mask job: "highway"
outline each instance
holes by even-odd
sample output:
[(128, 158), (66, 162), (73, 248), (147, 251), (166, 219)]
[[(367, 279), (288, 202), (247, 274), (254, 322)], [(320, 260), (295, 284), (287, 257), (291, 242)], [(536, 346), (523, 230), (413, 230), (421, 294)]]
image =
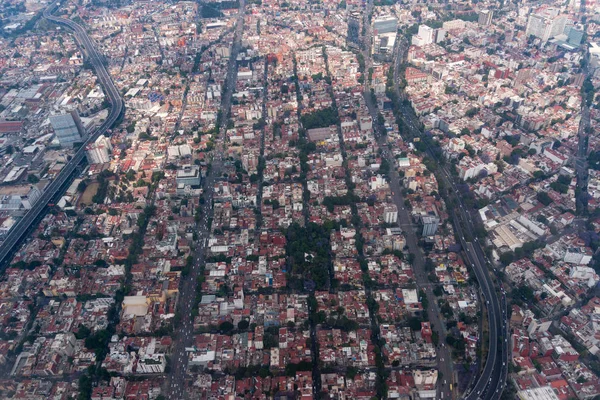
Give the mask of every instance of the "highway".
[(53, 200), (55, 196), (66, 189), (66, 184), (70, 182), (77, 167), (83, 161), (86, 145), (94, 141), (114, 125), (122, 115), (125, 107), (122, 99), (103, 63), (101, 57), (84, 29), (76, 23), (68, 19), (52, 16), (57, 4), (53, 4), (44, 10), (43, 16), (48, 20), (65, 27), (73, 31), (77, 42), (85, 56), (86, 60), (91, 64), (106, 95), (111, 105), (110, 111), (105, 121), (100, 127), (89, 133), (88, 137), (75, 153), (72, 158), (55, 178), (44, 190), (40, 198), (30, 210), (16, 224), (10, 231), (0, 246), (0, 265), (5, 266), (9, 260), (9, 256), (16, 250), (20, 242), (33, 224), (47, 209), (47, 204)]
[(241, 46), (241, 38), (243, 30), (243, 21), (245, 6), (245, 1), (241, 0), (234, 34), (225, 83), (225, 92), (222, 98), (221, 108), (222, 112), (221, 125), (216, 139), (217, 144), (223, 143), (222, 147), (216, 147), (213, 153), (212, 166), (203, 183), (205, 201), (201, 210), (201, 218), (196, 227), (198, 235), (198, 239), (195, 244), (192, 266), (188, 276), (182, 277), (180, 284), (177, 312), (182, 318), (175, 330), (174, 348), (171, 358), (171, 372), (167, 376), (166, 388), (167, 398), (173, 400), (183, 399), (187, 397), (185, 388), (187, 364), (188, 359), (186, 349), (193, 346), (194, 334), (192, 314), (192, 310), (195, 304), (197, 281), (205, 261), (206, 248), (210, 237), (210, 223), (212, 219), (213, 211), (212, 205), (214, 184), (221, 176), (223, 169), (223, 162), (226, 154), (224, 140), (227, 125), (226, 121), (231, 105), (232, 94), (236, 84), (236, 59)]
[[(403, 229), (406, 237), (406, 243), (410, 253), (415, 256), (412, 266), (415, 273), (416, 283), (426, 294), (429, 301), (429, 307), (426, 311), (433, 331), (437, 332), (439, 339), (439, 343), (436, 349), (436, 356), (437, 368), (441, 376), (438, 380), (438, 395), (442, 398), (450, 399), (454, 398), (451, 388), (454, 384), (453, 362), (450, 350), (445, 344), (446, 328), (433, 291), (433, 287), (427, 277), (427, 272), (425, 268), (425, 259), (418, 243), (418, 238), (413, 226), (413, 221), (409, 210), (405, 207), (400, 184), (400, 178), (396, 169), (392, 168), (389, 174), (389, 182), (392, 195), (392, 199), (398, 210), (398, 225), (404, 227), (411, 227), (407, 229)], [(364, 16), (365, 34), (363, 41), (362, 51), (365, 62), (365, 73), (369, 71), (373, 62), (370, 49), (372, 42), (372, 26), (368, 23), (373, 5), (373, 0), (369, 0), (366, 5), (366, 11)], [(369, 82), (365, 80), (364, 98), (374, 125), (378, 122), (377, 116), (378, 112), (377, 105), (372, 102)], [(379, 149), (391, 165), (396, 165), (391, 152), (387, 151), (387, 145), (386, 138), (378, 134), (378, 130), (374, 129)]]
[[(474, 234), (473, 223), (473, 218), (465, 205), (449, 171), (440, 163), (432, 149), (428, 148), (427, 154), (439, 165), (438, 179), (441, 179), (452, 192), (457, 203), (457, 207), (452, 211), (455, 231), (459, 238), (466, 258), (476, 276), (487, 311), (488, 329), (487, 357), (483, 370), (471, 390), (466, 393), (464, 397), (469, 400), (494, 400), (499, 399), (505, 386), (507, 374), (509, 349), (506, 301), (504, 292), (498, 300), (498, 294), (489, 273), (488, 268), (489, 263), (479, 241)], [(410, 137), (417, 138), (421, 136), (421, 124), (410, 106), (401, 101), (406, 98), (398, 89), (400, 64), (404, 61), (408, 45), (406, 38), (398, 38), (398, 45), (395, 54), (396, 59), (394, 71), (395, 91), (399, 95), (401, 116), (406, 130)], [(474, 241), (468, 242), (462, 229), (467, 230), (467, 238), (475, 238)]]

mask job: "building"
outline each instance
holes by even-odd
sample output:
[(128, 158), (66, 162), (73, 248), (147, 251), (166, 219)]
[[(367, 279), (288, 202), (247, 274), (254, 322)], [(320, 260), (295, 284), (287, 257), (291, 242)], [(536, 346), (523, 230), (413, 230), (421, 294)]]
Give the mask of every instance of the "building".
[(595, 68), (600, 66), (600, 43), (598, 42), (589, 42), (589, 51), (588, 49), (590, 56), (590, 67), (594, 67)]
[(41, 192), (37, 187), (30, 185), (18, 185), (14, 186), (8, 186), (0, 187), (0, 211), (5, 211), (12, 212), (31, 209), (33, 206), (41, 196)]
[(391, 205), (387, 205), (384, 209), (384, 219), (385, 223), (390, 224), (394, 224), (397, 222), (398, 218), (398, 210), (396, 205), (394, 204), (389, 204)]
[(577, 46), (578, 46), (582, 43), (584, 34), (584, 30), (580, 27), (569, 26), (565, 29), (565, 33), (567, 34), (567, 42), (572, 45)]
[(480, 10), (478, 16), (478, 24), (480, 25), (487, 26), (491, 24), (493, 17), (493, 11), (491, 10)]
[(335, 126), (328, 127), (318, 128), (309, 129), (307, 132), (308, 139), (313, 142), (318, 142), (327, 140), (336, 134)]
[(76, 350), (77, 346), (76, 338), (74, 334), (70, 332), (66, 333), (61, 333), (57, 334), (51, 344), (51, 348), (52, 352), (58, 354), (62, 356), (69, 357), (73, 356)]
[(180, 184), (192, 186), (199, 186), (201, 181), (201, 177), (200, 170), (199, 166), (195, 165), (186, 165), (182, 167), (184, 168), (177, 170), (176, 181), (178, 185)]
[(436, 384), (438, 377), (438, 370), (414, 370), (413, 375), (414, 383), (418, 393), (419, 399), (432, 399), (436, 398), (437, 392)]
[(533, 36), (539, 38), (544, 42), (546, 42), (550, 39), (562, 34), (565, 30), (565, 27), (567, 23), (567, 16), (559, 13), (559, 10), (552, 7), (543, 9), (540, 13), (532, 13), (529, 17), (526, 30), (526, 36)]
[(569, 247), (565, 253), (563, 261), (569, 263), (583, 265), (589, 264), (592, 258), (592, 253), (585, 248)]
[(426, 25), (419, 25), (418, 35), (413, 35), (412, 40), (412, 44), (416, 46), (422, 46), (433, 43), (436, 37), (435, 31), (436, 30)]
[(23, 121), (0, 121), (0, 134), (13, 133), (20, 133), (23, 127)]
[(552, 325), (552, 320), (542, 321), (535, 319), (531, 322), (531, 323), (528, 328), (528, 333), (529, 337), (533, 337), (538, 333), (542, 333), (547, 332), (551, 325)]
[(588, 282), (588, 286), (592, 286), (596, 284), (598, 280), (598, 276), (593, 268), (582, 266), (576, 266), (569, 269), (569, 278)]
[(383, 57), (390, 56), (393, 52), (396, 40), (397, 34), (395, 33), (385, 33), (374, 36), (373, 40), (372, 53)]
[(378, 35), (385, 33), (396, 33), (398, 28), (398, 22), (396, 18), (392, 16), (386, 16), (379, 18), (375, 19), (373, 23), (374, 34)]
[(518, 399), (523, 400), (559, 400), (559, 398), (550, 386), (545, 386), (541, 387), (522, 390), (518, 391), (517, 394)]
[(365, 117), (360, 117), (359, 122), (359, 124), (361, 131), (370, 130), (372, 129), (372, 118), (369, 116)]
[(108, 138), (102, 135), (93, 143), (89, 144), (86, 148), (86, 153), (88, 160), (89, 164), (101, 164), (106, 163), (110, 161), (110, 157), (109, 152), (113, 149)]
[(76, 111), (73, 111), (68, 114), (56, 115), (49, 118), (57, 139), (62, 147), (73, 147), (74, 143), (82, 142), (85, 135), (85, 130)]
[(361, 15), (361, 14), (357, 12), (351, 12), (348, 17), (348, 22), (347, 41), (348, 45), (352, 47), (358, 47), (360, 44)]
[(139, 354), (139, 358), (137, 364), (137, 373), (153, 373), (155, 374), (164, 372), (166, 367), (166, 359), (165, 354), (159, 353), (156, 352), (156, 340), (157, 339), (153, 338), (146, 348), (140, 349)]
[(423, 228), (422, 235), (424, 237), (431, 236), (435, 235), (439, 225), (439, 218), (436, 216), (426, 216), (422, 217)]
[(24, 177), (27, 171), (28, 167), (27, 165), (22, 165), (24, 166), (14, 166), (9, 172), (3, 180), (2, 182), (5, 184), (11, 184), (18, 181), (19, 180)]
[(460, 29), (464, 29), (466, 25), (465, 21), (460, 19), (456, 19), (456, 20), (447, 21), (443, 23), (442, 28), (446, 31)]

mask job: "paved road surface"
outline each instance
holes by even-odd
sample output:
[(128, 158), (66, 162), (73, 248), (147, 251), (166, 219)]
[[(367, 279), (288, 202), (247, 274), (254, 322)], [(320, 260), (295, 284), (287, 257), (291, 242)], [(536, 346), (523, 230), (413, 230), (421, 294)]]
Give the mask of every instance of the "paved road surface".
[[(480, 286), (488, 313), (489, 335), (487, 358), (483, 371), (476, 382), (472, 390), (465, 395), (468, 400), (487, 399), (499, 399), (506, 382), (508, 358), (507, 326), (506, 303), (503, 293), (499, 302), (497, 293), (488, 271), (488, 261), (477, 238), (472, 242), (467, 243), (462, 230), (464, 226), (467, 231), (469, 237), (475, 237), (472, 217), (464, 205), (460, 194), (457, 190), (451, 176), (445, 168), (440, 168), (440, 176), (454, 193), (459, 206), (458, 211), (454, 210), (454, 224), (456, 232), (459, 236), (468, 261), (470, 262)], [(412, 111), (409, 105), (401, 104), (402, 118), (410, 137), (418, 137), (422, 134), (420, 128), (421, 124)], [(399, 82), (399, 69), (409, 45), (406, 38), (399, 38), (394, 72), (395, 82)], [(428, 152), (432, 159), (436, 160), (435, 154), (430, 149)], [(398, 92), (400, 100), (405, 98), (404, 94)], [(395, 90), (399, 90), (396, 85)]]
[[(209, 221), (212, 217), (213, 211), (212, 204), (214, 183), (221, 176), (223, 168), (223, 158), (225, 147), (216, 147), (212, 163), (212, 167), (204, 182), (204, 193), (205, 202), (202, 207), (201, 220), (197, 226), (198, 238), (192, 267), (188, 277), (183, 277), (179, 290), (178, 314), (182, 316), (179, 326), (175, 326), (175, 344), (171, 359), (171, 372), (167, 378), (167, 399), (176, 400), (187, 398), (185, 387), (187, 363), (187, 353), (185, 349), (193, 345), (193, 322), (191, 315), (195, 300), (197, 281), (201, 267), (205, 261), (206, 245), (210, 236), (210, 230)], [(222, 118), (222, 125), (218, 135), (217, 141), (224, 139), (226, 128), (226, 120), (231, 104), (231, 99), (236, 80), (236, 59), (240, 48), (245, 2), (241, 0), (240, 9), (237, 19), (232, 49), (227, 72), (225, 92), (221, 102)]]
[[(442, 376), (438, 381), (439, 396), (448, 399), (453, 399), (453, 393), (450, 387), (454, 383), (453, 364), (451, 354), (445, 343), (446, 330), (432, 287), (429, 282), (425, 268), (425, 260), (421, 249), (418, 244), (418, 238), (413, 227), (413, 222), (409, 210), (405, 209), (404, 202), (399, 183), (400, 178), (395, 168), (390, 169), (390, 187), (393, 194), (392, 200), (398, 209), (398, 225), (402, 227), (406, 236), (409, 252), (416, 255), (412, 265), (414, 270), (418, 287), (425, 292), (429, 301), (429, 307), (426, 311), (432, 328), (439, 336), (439, 344), (436, 349), (437, 367)], [(365, 70), (367, 74), (372, 64), (370, 48), (372, 41), (372, 30), (366, 15), (365, 18), (366, 34), (364, 39), (363, 54), (365, 61)], [(377, 105), (373, 104), (369, 85), (366, 81), (364, 97), (375, 126), (377, 119)], [(386, 138), (376, 134), (377, 141), (380, 149), (384, 151), (384, 156), (391, 165), (395, 166), (395, 161), (387, 150)], [(372, 8), (372, 0), (367, 3), (367, 16)]]
[(6, 265), (9, 259), (34, 222), (47, 210), (47, 204), (53, 200), (56, 196), (64, 191), (73, 178), (73, 174), (84, 158), (86, 145), (94, 141), (112, 127), (122, 114), (125, 108), (124, 103), (102, 61), (102, 57), (98, 52), (84, 29), (73, 21), (63, 18), (52, 16), (57, 4), (53, 4), (44, 11), (43, 17), (73, 31), (77, 42), (85, 55), (86, 60), (91, 64), (111, 104), (111, 108), (107, 118), (101, 126), (90, 133), (88, 137), (61, 171), (45, 189), (41, 197), (22, 219), (13, 227), (0, 246), (0, 265)]

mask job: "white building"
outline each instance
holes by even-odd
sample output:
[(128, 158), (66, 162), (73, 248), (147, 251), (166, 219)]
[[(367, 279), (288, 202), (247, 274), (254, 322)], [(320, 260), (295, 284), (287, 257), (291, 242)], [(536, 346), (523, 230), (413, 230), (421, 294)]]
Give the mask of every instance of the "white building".
[(547, 332), (550, 327), (552, 323), (552, 321), (551, 320), (543, 321), (538, 320), (534, 318), (528, 327), (528, 333), (530, 337), (534, 337), (536, 333), (540, 333)]
[(426, 25), (420, 25), (417, 36), (413, 35), (412, 40), (412, 44), (416, 46), (422, 46), (433, 43), (435, 40), (436, 35), (435, 34), (435, 29), (432, 28)]
[(575, 279), (583, 281), (587, 281), (587, 286), (591, 287), (595, 286), (599, 279), (599, 278), (594, 269), (589, 267), (579, 266), (575, 266), (577, 267), (570, 268), (569, 275), (570, 279)]
[(418, 294), (416, 289), (402, 289), (402, 293), (403, 299), (404, 304), (409, 305), (414, 304), (418, 304), (419, 302)]
[(179, 184), (189, 185), (192, 186), (196, 186), (200, 185), (201, 178), (199, 166), (195, 165), (186, 165), (182, 169), (177, 170), (176, 182)]
[(369, 182), (371, 190), (374, 191), (378, 190), (386, 186), (388, 184), (387, 183), (384, 177), (380, 175), (376, 175), (371, 177)]
[(584, 248), (583, 249), (579, 248), (572, 247), (567, 249), (566, 253), (565, 253), (563, 261), (574, 264), (586, 265), (590, 262), (592, 258), (592, 254)]
[(418, 395), (420, 399), (432, 399), (436, 398), (437, 391), (436, 389), (436, 385), (438, 377), (438, 370), (413, 370), (413, 376)]
[(76, 339), (73, 333), (67, 332), (69, 333), (60, 333), (56, 335), (51, 345), (52, 352), (66, 357), (71, 357), (75, 353), (76, 345)]
[(540, 39), (544, 42), (559, 35), (563, 34), (567, 21), (567, 16), (561, 13), (557, 8), (549, 7), (538, 13), (534, 13), (529, 16), (526, 31), (527, 36), (532, 35)]
[(392, 224), (396, 223), (398, 219), (398, 210), (396, 205), (395, 204), (391, 204), (387, 206), (386, 206), (384, 210), (384, 219), (385, 223)]
[(110, 151), (113, 150), (109, 139), (102, 134), (94, 143), (90, 144), (86, 147), (86, 153), (88, 160), (89, 164), (99, 164), (106, 163), (110, 161)]
[(361, 130), (363, 131), (372, 129), (372, 119), (369, 115), (369, 117), (361, 117), (359, 120), (359, 125)]
[(517, 394), (518, 399), (523, 400), (559, 400), (559, 398), (550, 386), (545, 386), (541, 387), (522, 390), (518, 391)]

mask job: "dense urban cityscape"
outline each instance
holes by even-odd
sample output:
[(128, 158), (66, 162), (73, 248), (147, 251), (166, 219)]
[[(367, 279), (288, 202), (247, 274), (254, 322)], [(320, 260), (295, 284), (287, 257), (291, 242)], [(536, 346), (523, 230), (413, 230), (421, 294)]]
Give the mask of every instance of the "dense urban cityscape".
[(0, 12), (0, 399), (102, 400), (375, 399), (563, 400), (600, 398), (600, 3), (596, 0), (541, 1), (275, 0), (2, 0)]

